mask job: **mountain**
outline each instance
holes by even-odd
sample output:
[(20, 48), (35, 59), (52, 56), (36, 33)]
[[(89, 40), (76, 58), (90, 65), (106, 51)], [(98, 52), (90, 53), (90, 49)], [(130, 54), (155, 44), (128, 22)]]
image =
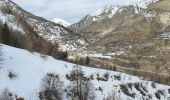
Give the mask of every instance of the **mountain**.
[(58, 24), (63, 25), (61, 26), (67, 27), (71, 25), (71, 24), (66, 21), (62, 19), (56, 18), (51, 19), (50, 21), (55, 23)]
[[(170, 29), (170, 11), (169, 0), (132, 0), (127, 4), (119, 6), (106, 6), (100, 9), (96, 12), (88, 15), (78, 22), (68, 27), (52, 22), (32, 14), (26, 11), (10, 0), (0, 0), (0, 42), (5, 43), (0, 45), (0, 99), (5, 100), (19, 99), (20, 100), (26, 99), (36, 100), (45, 98), (54, 94), (52, 99), (61, 98), (65, 100), (78, 100), (83, 97), (90, 100), (115, 100), (158, 100), (169, 100), (170, 98), (170, 73)], [(84, 95), (79, 95), (80, 91)], [(7, 44), (12, 46), (3, 45)], [(76, 65), (80, 64), (85, 66)], [(69, 62), (71, 62), (77, 63), (75, 64)], [(58, 97), (58, 92), (60, 96)]]
[[(7, 94), (9, 90), (10, 95), (13, 99), (17, 97), (19, 98), (23, 98), (26, 100), (30, 99), (33, 100), (37, 100), (39, 97), (39, 93), (42, 89), (41, 84), (43, 84), (43, 77), (48, 73), (56, 73), (60, 77), (63, 82), (62, 90), (66, 90), (62, 93), (62, 100), (70, 100), (72, 92), (69, 96), (69, 91), (70, 87), (74, 86), (76, 84), (72, 84), (73, 81), (69, 80), (68, 76), (70, 72), (74, 69), (75, 64), (74, 64), (59, 60), (57, 60), (50, 56), (45, 56), (44, 58), (41, 54), (34, 52), (30, 52), (26, 50), (16, 48), (4, 45), (1, 44), (0, 47), (1, 57), (5, 60), (1, 61), (0, 76), (0, 90), (5, 90), (6, 87), (7, 91), (8, 89)], [(107, 98), (108, 100), (112, 100), (112, 98), (123, 100), (131, 99), (134, 100), (141, 100), (145, 99), (154, 100), (160, 99), (158, 100), (168, 100), (170, 97), (170, 86), (154, 83), (150, 81), (145, 81), (140, 79), (142, 78), (134, 76), (133, 76), (123, 73), (106, 70), (102, 69), (98, 69), (85, 66), (80, 66), (80, 67), (84, 73), (84, 77), (88, 78), (92, 85), (90, 85), (90, 93), (89, 97), (93, 97), (93, 99), (98, 100), (102, 100)], [(12, 79), (10, 76), (13, 75)]]
[[(1, 12), (0, 15), (1, 16), (0, 18), (3, 22), (4, 23), (6, 22), (10, 28), (14, 30), (14, 31), (18, 31), (26, 35), (30, 34), (36, 37), (32, 38), (34, 39), (40, 37), (41, 37), (51, 43), (58, 43), (60, 51), (72, 51), (78, 48), (80, 48), (85, 44), (85, 40), (78, 35), (77, 35), (71, 30), (59, 24), (56, 24), (41, 17), (39, 17), (30, 13), (26, 11), (16, 4), (10, 0), (1, 0), (0, 3)], [(34, 45), (35, 43), (31, 44)], [(30, 37), (28, 36), (27, 36), (28, 38)], [(80, 44), (83, 43), (84, 43), (84, 44)], [(80, 42), (81, 41), (83, 42)]]
[[(149, 73), (157, 72), (161, 77), (169, 77), (169, 73), (170, 69), (169, 65), (170, 43), (169, 35), (170, 31), (169, 29), (170, 27), (170, 11), (169, 0), (137, 0), (138, 3), (133, 2), (129, 4), (125, 5), (121, 5), (115, 6), (113, 5), (109, 6), (105, 6), (94, 13), (87, 15), (78, 22), (68, 27), (73, 30), (79, 34), (87, 40), (89, 44), (87, 48), (87, 55), (95, 59), (98, 59), (98, 62), (105, 63), (107, 68), (111, 65), (119, 67), (121, 69), (118, 71), (122, 71), (133, 74), (133, 70), (137, 70), (135, 74), (139, 75), (139, 70), (146, 73), (145, 74), (140, 74), (140, 76), (144, 76)], [(97, 67), (100, 64), (96, 64)]]
[[(170, 25), (169, 20), (169, 11), (168, 0), (153, 1), (143, 0), (137, 3), (133, 2), (132, 1), (132, 5), (116, 6), (106, 6), (102, 8), (95, 13), (89, 14), (77, 23), (72, 25), (67, 28), (63, 26), (47, 20), (41, 17), (36, 16), (24, 10), (16, 4), (10, 0), (1, 0), (0, 2), (1, 14), (0, 12), (2, 23), (0, 23), (2, 31), (4, 26), (6, 30), (7, 28), (5, 22), (6, 22), (12, 32), (10, 38), (12, 39), (7, 39), (9, 43), (16, 47), (26, 49), (30, 51), (35, 51), (44, 54), (50, 55), (58, 59), (62, 59), (66, 60), (70, 59), (74, 62), (76, 59), (80, 59), (83, 63), (82, 59), (88, 56), (90, 59), (90, 63), (89, 65), (112, 70), (113, 67), (116, 67), (117, 71), (125, 72), (129, 74), (136, 75), (147, 78), (155, 82), (159, 82), (163, 84), (170, 84), (169, 75), (170, 70), (169, 65), (169, 53), (170, 55), (169, 49), (170, 45), (169, 38), (169, 29)], [(5, 33), (0, 31), (1, 34)], [(153, 75), (157, 77), (153, 78)], [(60, 52), (64, 51), (65, 53)], [(62, 58), (63, 56), (66, 58)]]
[[(105, 6), (94, 13), (90, 14), (89, 14), (82, 19), (77, 23), (72, 25), (70, 28), (74, 30), (74, 28), (77, 32), (82, 34), (83, 35), (87, 36), (91, 34), (93, 34), (94, 38), (92, 36), (92, 44), (93, 43), (100, 41), (105, 42), (102, 38), (106, 38), (104, 37), (108, 35), (106, 34), (114, 33), (122, 31), (121, 26), (125, 28), (130, 28), (127, 26), (133, 26), (133, 24), (147, 24), (143, 26), (145, 26), (151, 22), (145, 22), (141, 20), (145, 20), (149, 19), (147, 17), (151, 14), (147, 13), (147, 6), (150, 4), (152, 4), (158, 1), (159, 0), (139, 0), (132, 2), (133, 0), (128, 4), (120, 5), (122, 6), (117, 5), (115, 6), (111, 5), (109, 6)], [(134, 28), (130, 30), (133, 31), (145, 31), (143, 30), (135, 30), (138, 28)], [(137, 25), (140, 27), (143, 27), (139, 25)], [(91, 38), (91, 37), (87, 37), (87, 38)], [(107, 42), (104, 44), (108, 44)], [(109, 42), (111, 42), (110, 40)], [(101, 44), (103, 44), (102, 42)], [(100, 40), (101, 39), (103, 40)]]
[[(134, 21), (140, 20), (138, 21), (147, 19), (147, 16), (148, 18), (150, 14), (147, 11), (147, 9), (148, 5), (153, 4), (159, 1), (157, 0), (130, 0), (128, 4), (126, 3), (122, 3), (122, 5), (107, 5), (95, 12), (87, 15), (77, 23), (74, 24), (69, 27), (74, 30), (74, 29), (78, 32), (83, 34), (83, 36), (85, 32), (87, 36), (88, 35), (90, 35), (87, 33), (93, 33), (91, 34), (100, 33), (95, 35), (99, 38), (97, 39), (99, 39), (105, 36), (106, 34), (115, 32), (117, 28), (118, 28), (122, 25), (123, 26), (127, 25), (131, 25), (131, 27), (133, 23), (140, 23)], [(128, 22), (124, 22), (128, 20), (131, 20)], [(95, 43), (95, 40), (94, 41)]]

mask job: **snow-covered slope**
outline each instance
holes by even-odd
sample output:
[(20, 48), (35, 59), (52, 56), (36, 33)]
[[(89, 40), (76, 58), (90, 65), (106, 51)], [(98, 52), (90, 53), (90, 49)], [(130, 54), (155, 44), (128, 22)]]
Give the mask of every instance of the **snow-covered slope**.
[[(60, 75), (61, 78), (64, 83), (64, 89), (66, 89), (70, 85), (70, 81), (66, 79), (66, 74), (70, 73), (70, 72), (73, 68), (74, 64), (63, 61), (57, 60), (49, 56), (49, 58), (47, 55), (46, 59), (43, 59), (39, 53), (32, 53), (25, 50), (19, 49), (12, 47), (4, 45), (2, 45), (2, 50), (3, 54), (2, 57), (4, 60), (2, 63), (0, 70), (0, 90), (1, 92), (4, 88), (8, 88), (12, 93), (16, 94), (25, 98), (25, 100), (37, 100), (40, 87), (40, 85), (42, 77), (44, 77), (47, 72), (53, 72)], [(94, 93), (96, 97), (95, 100), (103, 100), (103, 99), (108, 97), (108, 95), (114, 93), (115, 97), (120, 100), (144, 100), (141, 98), (147, 99), (147, 98), (151, 100), (157, 100), (159, 99), (155, 96), (156, 92), (160, 97), (160, 100), (168, 100), (170, 97), (170, 90), (168, 91), (170, 88), (170, 86), (160, 85), (162, 84), (157, 84), (147, 81), (141, 80), (141, 78), (134, 76), (129, 75), (122, 73), (111, 71), (81, 66), (83, 71), (85, 72), (85, 77), (90, 77), (90, 75), (93, 75), (93, 80), (89, 80), (93, 83), (94, 87)], [(109, 73), (109, 76), (108, 81), (105, 81), (97, 80), (97, 76), (102, 78), (105, 73)], [(16, 78), (10, 79), (8, 75), (10, 71), (16, 74)], [(63, 100), (68, 100), (70, 99), (66, 98), (66, 93), (64, 93), (63, 98)], [(133, 97), (127, 96), (127, 92), (132, 96), (133, 93)], [(99, 90), (99, 88), (101, 89), (103, 90)], [(107, 100), (111, 100), (113, 99), (109, 99)]]
[(63, 26), (67, 27), (71, 25), (70, 23), (62, 19), (56, 18), (52, 18), (54, 19), (49, 20), (57, 24), (59, 24)]
[[(88, 23), (90, 26), (94, 21), (94, 24), (97, 20), (97, 22), (101, 22), (106, 19), (109, 18), (111, 19), (116, 13), (118, 13), (122, 12), (125, 7), (129, 6), (133, 6), (135, 8), (135, 12), (137, 13), (140, 12), (140, 9), (146, 9), (148, 5), (152, 4), (150, 3), (155, 3), (159, 1), (160, 0), (119, 0), (117, 3), (109, 5), (103, 6), (105, 7), (100, 8), (95, 12), (91, 13), (86, 16), (76, 24), (74, 24), (72, 25), (73, 29), (79, 27), (81, 28), (83, 25)], [(85, 29), (87, 27), (86, 25)]]
[[(75, 34), (69, 29), (60, 25), (56, 24), (41, 17), (39, 17), (30, 13), (26, 11), (16, 4), (10, 0), (1, 0), (0, 3), (0, 21), (6, 22), (13, 30), (15, 30), (19, 31), (23, 33), (31, 33), (30, 30), (30, 29), (40, 36), (49, 41), (53, 43), (57, 42), (59, 45), (59, 49), (65, 51), (71, 51), (81, 47), (81, 46), (85, 44), (81, 44), (79, 41), (85, 41), (77, 35)], [(5, 9), (4, 10), (4, 11), (1, 10)], [(24, 24), (26, 23), (27, 25)], [(9, 13), (8, 11), (9, 9)], [(63, 24), (65, 24), (64, 22)]]
[(119, 9), (121, 12), (120, 8), (124, 6), (129, 6), (130, 5), (141, 8), (146, 8), (149, 4), (154, 3), (155, 3), (160, 0), (127, 0), (129, 1), (125, 0), (120, 0), (121, 4), (118, 3), (117, 5), (112, 4), (114, 5), (107, 5), (101, 8), (95, 12), (90, 14), (92, 16), (96, 16), (97, 17), (104, 13), (108, 13), (110, 10), (111, 14), (109, 15), (110, 17), (113, 16)]
[(107, 5), (101, 8), (95, 12), (90, 14), (90, 16), (96, 17), (100, 17), (101, 15), (107, 13), (111, 13), (107, 16), (110, 18), (112, 18), (113, 15), (117, 12), (117, 13), (122, 11), (122, 9), (124, 6), (128, 6), (131, 5), (135, 7), (136, 9), (136, 13), (138, 9), (139, 11), (139, 8), (145, 9), (148, 5), (152, 3), (155, 3), (160, 0), (127, 0), (129, 1), (125, 0), (127, 1), (121, 0), (120, 0), (121, 4), (113, 5), (109, 5), (111, 6)]

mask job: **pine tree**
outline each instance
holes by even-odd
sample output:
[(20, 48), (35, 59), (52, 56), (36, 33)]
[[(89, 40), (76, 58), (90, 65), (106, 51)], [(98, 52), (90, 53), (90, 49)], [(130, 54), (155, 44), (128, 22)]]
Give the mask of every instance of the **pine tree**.
[(90, 59), (87, 55), (85, 62), (86, 65), (89, 65), (90, 63)]
[(114, 65), (112, 70), (115, 71), (116, 71), (116, 66)]
[(10, 45), (10, 31), (8, 26), (6, 22), (3, 26), (1, 36), (2, 34), (1, 38), (3, 39), (1, 39), (3, 44)]

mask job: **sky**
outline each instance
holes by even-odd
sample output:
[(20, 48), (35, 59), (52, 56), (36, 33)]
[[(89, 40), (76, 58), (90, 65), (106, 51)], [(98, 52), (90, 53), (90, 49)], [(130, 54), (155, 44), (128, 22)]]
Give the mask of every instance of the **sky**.
[[(81, 19), (86, 15), (88, 14), (96, 11), (100, 8), (106, 5), (121, 5), (123, 3), (127, 3), (127, 1), (133, 1), (131, 0), (11, 0), (26, 10), (38, 16), (40, 16), (46, 18), (48, 20), (52, 19), (53, 18), (60, 18), (65, 20), (69, 22), (70, 23), (75, 23), (79, 21)], [(132, 0), (134, 1), (136, 0)]]

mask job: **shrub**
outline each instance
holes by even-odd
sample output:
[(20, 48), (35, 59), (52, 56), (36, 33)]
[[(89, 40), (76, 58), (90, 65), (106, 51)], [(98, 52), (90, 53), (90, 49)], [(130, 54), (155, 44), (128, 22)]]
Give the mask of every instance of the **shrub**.
[(135, 93), (130, 93), (128, 89), (125, 85), (120, 85), (120, 87), (123, 93), (127, 95), (128, 96), (132, 97), (133, 99), (135, 97)]
[(108, 73), (107, 71), (105, 74), (104, 72), (104, 76), (103, 74), (104, 78), (106, 78), (107, 81), (110, 75), (109, 71)]
[(152, 82), (151, 85), (153, 88), (156, 88), (156, 84)]
[(39, 94), (39, 96), (40, 100), (55, 100), (53, 99), (57, 100), (61, 100), (62, 99), (62, 95), (64, 91), (62, 88), (63, 87), (63, 83), (60, 78), (59, 75), (52, 73), (47, 73), (45, 77), (42, 79), (41, 84), (41, 90)]
[(8, 76), (10, 79), (13, 79), (17, 77), (17, 74), (15, 72), (11, 71), (9, 71)]

